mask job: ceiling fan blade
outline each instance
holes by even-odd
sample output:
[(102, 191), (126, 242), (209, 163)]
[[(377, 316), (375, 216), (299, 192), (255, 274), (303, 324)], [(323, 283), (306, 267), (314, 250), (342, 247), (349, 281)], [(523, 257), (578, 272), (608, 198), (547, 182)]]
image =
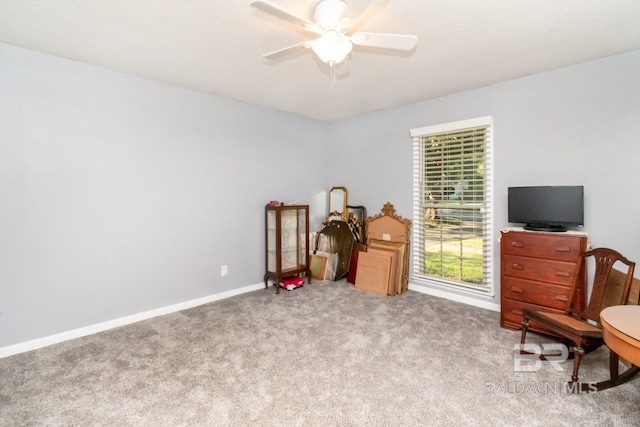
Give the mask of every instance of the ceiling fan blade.
[(314, 23), (269, 1), (265, 0), (253, 0), (250, 5), (268, 13), (293, 23), (299, 25), (306, 30), (319, 34), (321, 33), (321, 29)]
[(297, 44), (280, 49), (263, 55), (263, 58), (272, 60), (292, 53), (296, 51), (300, 51), (304, 49), (305, 50), (311, 47), (311, 41), (306, 41)]
[(351, 42), (355, 45), (361, 46), (381, 48), (401, 50), (411, 50), (416, 46), (417, 40), (417, 36), (413, 35), (393, 34), (362, 32), (356, 32), (351, 37)]
[(367, 14), (376, 4), (381, 2), (383, 0), (351, 0), (347, 2), (347, 6), (341, 15), (340, 20), (341, 24), (346, 28), (349, 28), (353, 26), (359, 21), (364, 18)]

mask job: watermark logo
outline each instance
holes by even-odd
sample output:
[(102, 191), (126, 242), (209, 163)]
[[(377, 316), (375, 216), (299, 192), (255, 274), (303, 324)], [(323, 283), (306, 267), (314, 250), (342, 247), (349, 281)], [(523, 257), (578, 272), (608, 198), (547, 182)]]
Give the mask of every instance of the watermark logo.
[(560, 364), (568, 359), (569, 353), (567, 346), (560, 343), (547, 343), (541, 344), (529, 343), (519, 344), (513, 345), (513, 356), (514, 354), (513, 364), (515, 372), (535, 372), (545, 368), (549, 370), (551, 366), (557, 372), (562, 372), (566, 369)]
[(555, 381), (527, 381), (505, 380), (503, 381), (484, 381), (484, 389), (486, 394), (563, 394), (589, 393), (598, 392), (597, 383), (591, 382), (585, 383), (579, 382), (571, 383), (559, 380)]
[[(522, 344), (518, 343), (513, 345), (513, 372), (537, 372), (541, 370), (560, 372), (565, 372), (564, 362), (569, 359), (569, 350), (567, 346), (561, 343), (526, 343)], [(528, 380), (512, 380), (484, 381), (485, 394), (532, 394), (575, 393), (589, 393), (598, 391), (598, 383), (568, 382), (561, 380), (546, 380), (542, 379), (538, 381)]]

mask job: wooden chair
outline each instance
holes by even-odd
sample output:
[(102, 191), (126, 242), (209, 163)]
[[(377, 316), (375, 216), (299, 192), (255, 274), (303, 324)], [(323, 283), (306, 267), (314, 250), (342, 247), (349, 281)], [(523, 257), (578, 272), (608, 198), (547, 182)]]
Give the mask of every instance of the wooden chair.
[[(600, 322), (600, 313), (604, 308), (614, 305), (623, 305), (629, 302), (629, 296), (634, 273), (635, 263), (629, 260), (618, 252), (607, 248), (598, 248), (582, 253), (577, 272), (589, 257), (593, 257), (595, 264), (594, 276), (589, 301), (584, 310), (572, 309), (572, 304), (579, 281), (577, 275), (573, 283), (565, 309), (563, 313), (525, 309), (523, 313), (521, 341), (521, 347), (525, 342), (525, 338), (531, 321), (562, 338), (573, 347), (574, 365), (570, 385), (578, 382), (578, 373), (582, 356), (598, 348), (604, 344), (602, 329)], [(597, 390), (608, 388), (628, 380), (637, 372), (637, 368), (629, 370), (622, 375), (618, 374), (618, 359), (612, 351), (610, 365), (611, 379), (597, 384)], [(610, 280), (613, 265), (618, 262), (622, 263), (626, 268), (623, 280)], [(593, 391), (593, 384), (579, 384), (579, 391)], [(631, 299), (637, 301), (637, 296)]]

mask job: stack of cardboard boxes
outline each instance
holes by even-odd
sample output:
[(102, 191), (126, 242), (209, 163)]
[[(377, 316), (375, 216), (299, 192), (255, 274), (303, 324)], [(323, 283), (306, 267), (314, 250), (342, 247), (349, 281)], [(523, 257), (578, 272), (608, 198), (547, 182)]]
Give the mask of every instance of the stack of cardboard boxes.
[(411, 221), (396, 215), (393, 205), (386, 203), (379, 215), (366, 218), (367, 244), (365, 248), (358, 253), (355, 283), (356, 288), (384, 296), (390, 296), (404, 293), (408, 288), (408, 279), (410, 244), (410, 231)]

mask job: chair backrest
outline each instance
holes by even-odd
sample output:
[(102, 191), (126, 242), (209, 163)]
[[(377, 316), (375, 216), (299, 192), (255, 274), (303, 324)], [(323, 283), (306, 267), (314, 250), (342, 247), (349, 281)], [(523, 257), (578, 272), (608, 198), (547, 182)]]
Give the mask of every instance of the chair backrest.
[[(609, 276), (608, 283), (603, 302), (603, 307), (605, 308), (616, 304), (618, 297), (623, 291), (625, 283), (627, 279), (627, 272), (620, 271), (614, 267), (611, 271)], [(629, 294), (626, 304), (629, 305), (636, 305), (640, 304), (640, 279), (634, 277), (631, 282)]]
[(631, 283), (629, 296), (628, 300), (628, 304), (631, 305), (640, 305), (640, 279), (634, 277)]
[[(600, 312), (605, 308), (612, 305), (624, 305), (628, 303), (629, 295), (635, 267), (635, 263), (629, 260), (617, 251), (607, 248), (597, 248), (581, 254), (585, 261), (588, 257), (593, 257), (595, 268), (590, 298), (585, 310), (581, 314), (583, 317), (600, 323)], [(621, 283), (616, 280), (610, 280), (611, 273), (614, 265), (619, 262), (627, 266), (627, 272), (621, 272), (625, 277)]]

